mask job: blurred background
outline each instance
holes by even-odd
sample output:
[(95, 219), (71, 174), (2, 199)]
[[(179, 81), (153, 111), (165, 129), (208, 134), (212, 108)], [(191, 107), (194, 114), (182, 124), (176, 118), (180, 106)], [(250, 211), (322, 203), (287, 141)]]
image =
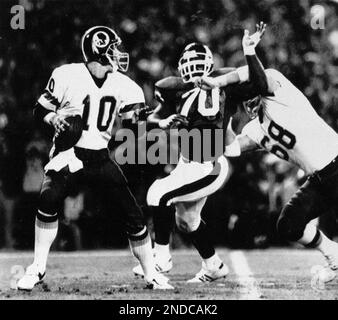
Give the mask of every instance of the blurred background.
[[(215, 68), (226, 66), (237, 67), (245, 63), (241, 49), (241, 40), (244, 27), (254, 31), (255, 24), (262, 20), (269, 26), (257, 52), (265, 66), (280, 70), (308, 97), (316, 110), (334, 130), (338, 130), (338, 1), (292, 0), (115, 0), (74, 0), (70, 1), (34, 0), (0, 0), (0, 248), (33, 249), (36, 205), (43, 175), (43, 166), (47, 163), (52, 134), (50, 129), (35, 124), (32, 117), (33, 106), (44, 88), (53, 69), (65, 63), (82, 61), (80, 46), (81, 37), (86, 29), (95, 25), (106, 25), (113, 28), (123, 40), (124, 49), (130, 54), (130, 67), (128, 73), (144, 90), (147, 102), (153, 108), (156, 104), (153, 93), (154, 83), (163, 77), (176, 74), (179, 55), (186, 44), (193, 41), (199, 41), (209, 46), (214, 54)], [(208, 199), (203, 215), (212, 231), (217, 245), (241, 248), (263, 248), (273, 245), (284, 245), (276, 235), (275, 223), (281, 208), (304, 180), (304, 173), (271, 155), (254, 153), (231, 161), (231, 176), (225, 187)], [(66, 250), (126, 247), (128, 242), (121, 228), (120, 209), (114, 199), (99, 200), (104, 190), (92, 190), (80, 185), (66, 200), (60, 213), (61, 223), (55, 249)], [(138, 199), (151, 223), (152, 210), (145, 205), (146, 190), (156, 178), (170, 172), (171, 166), (130, 165), (123, 168)], [(12, 6), (18, 4), (25, 8), (25, 29), (14, 30), (10, 27)], [(331, 237), (337, 236), (337, 224), (334, 212), (327, 212), (319, 222)], [(171, 245), (175, 248), (190, 245), (179, 231), (174, 230)], [(242, 113), (234, 118), (234, 127), (238, 133), (248, 120)]]

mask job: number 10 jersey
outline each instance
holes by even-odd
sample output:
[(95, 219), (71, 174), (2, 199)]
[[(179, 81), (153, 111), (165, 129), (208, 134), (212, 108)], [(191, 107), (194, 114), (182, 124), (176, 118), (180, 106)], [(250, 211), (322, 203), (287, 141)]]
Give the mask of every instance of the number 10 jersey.
[(117, 115), (125, 119), (132, 117), (133, 112), (145, 102), (143, 91), (135, 82), (125, 75), (117, 71), (116, 72), (108, 73), (105, 80), (101, 85), (97, 84), (84, 63), (75, 63), (61, 66), (54, 70), (45, 90), (38, 101), (45, 109), (64, 115), (81, 115), (83, 122), (83, 130), (82, 135), (76, 146), (82, 148), (94, 150), (98, 150), (106, 148), (109, 141), (111, 139), (113, 126)]

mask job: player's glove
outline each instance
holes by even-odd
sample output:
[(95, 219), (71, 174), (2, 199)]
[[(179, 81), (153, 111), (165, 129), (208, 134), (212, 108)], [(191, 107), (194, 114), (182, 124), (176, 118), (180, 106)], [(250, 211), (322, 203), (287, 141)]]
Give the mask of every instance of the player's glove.
[(158, 124), (161, 129), (165, 130), (170, 128), (179, 126), (180, 124), (184, 125), (188, 125), (188, 120), (183, 116), (179, 114), (174, 114), (164, 119), (161, 119)]
[(259, 24), (256, 24), (256, 31), (253, 35), (249, 36), (249, 30), (245, 29), (244, 34), (242, 41), (243, 51), (245, 55), (254, 55), (255, 53), (255, 48), (260, 41), (266, 29), (266, 24), (261, 21)]
[(205, 76), (198, 78), (195, 82), (195, 87), (198, 87), (204, 90), (211, 90), (217, 87), (218, 85), (217, 81), (213, 78), (211, 77)]
[(153, 113), (153, 108), (152, 110), (149, 106), (145, 106), (145, 107), (140, 108), (136, 110), (135, 111), (134, 113), (132, 122), (135, 123), (137, 123), (139, 121), (146, 121), (148, 116)]

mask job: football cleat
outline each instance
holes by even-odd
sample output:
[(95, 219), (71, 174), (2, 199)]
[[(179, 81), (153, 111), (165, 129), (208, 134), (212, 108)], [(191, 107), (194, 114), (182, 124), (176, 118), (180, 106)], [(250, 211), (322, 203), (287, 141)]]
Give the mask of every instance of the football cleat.
[(27, 291), (31, 291), (34, 287), (40, 283), (42, 283), (45, 278), (45, 272), (42, 274), (38, 271), (36, 265), (31, 264), (33, 265), (28, 266), (26, 270), (25, 275), (18, 281), (17, 285), (17, 289), (20, 290)]
[(146, 289), (157, 290), (170, 290), (175, 288), (167, 282), (170, 280), (165, 276), (163, 274), (157, 273), (150, 279), (146, 279)]
[(333, 241), (328, 251), (324, 253), (323, 254), (327, 263), (327, 265), (330, 269), (334, 271), (338, 271), (338, 243), (334, 242)]
[(229, 268), (223, 263), (222, 262), (218, 269), (211, 270), (207, 269), (206, 265), (205, 264), (203, 260), (202, 264), (202, 268), (195, 276), (195, 277), (187, 281), (187, 283), (199, 283), (212, 282), (219, 279), (224, 278), (228, 275), (229, 271)]
[[(163, 274), (163, 273), (167, 273), (172, 269), (173, 265), (171, 256), (170, 256), (166, 259), (159, 259), (155, 254), (155, 267), (156, 271)], [(135, 276), (144, 278), (144, 273), (141, 265), (139, 264), (131, 270), (133, 271), (133, 272)]]

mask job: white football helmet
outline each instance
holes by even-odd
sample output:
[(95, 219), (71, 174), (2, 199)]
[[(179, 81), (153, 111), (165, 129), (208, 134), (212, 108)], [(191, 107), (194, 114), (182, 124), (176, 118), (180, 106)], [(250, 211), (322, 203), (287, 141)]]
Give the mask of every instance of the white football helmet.
[(178, 69), (182, 78), (184, 82), (194, 82), (198, 77), (206, 76), (210, 74), (213, 68), (213, 57), (212, 53), (209, 48), (205, 45), (198, 43), (189, 43), (184, 49), (178, 63)]

